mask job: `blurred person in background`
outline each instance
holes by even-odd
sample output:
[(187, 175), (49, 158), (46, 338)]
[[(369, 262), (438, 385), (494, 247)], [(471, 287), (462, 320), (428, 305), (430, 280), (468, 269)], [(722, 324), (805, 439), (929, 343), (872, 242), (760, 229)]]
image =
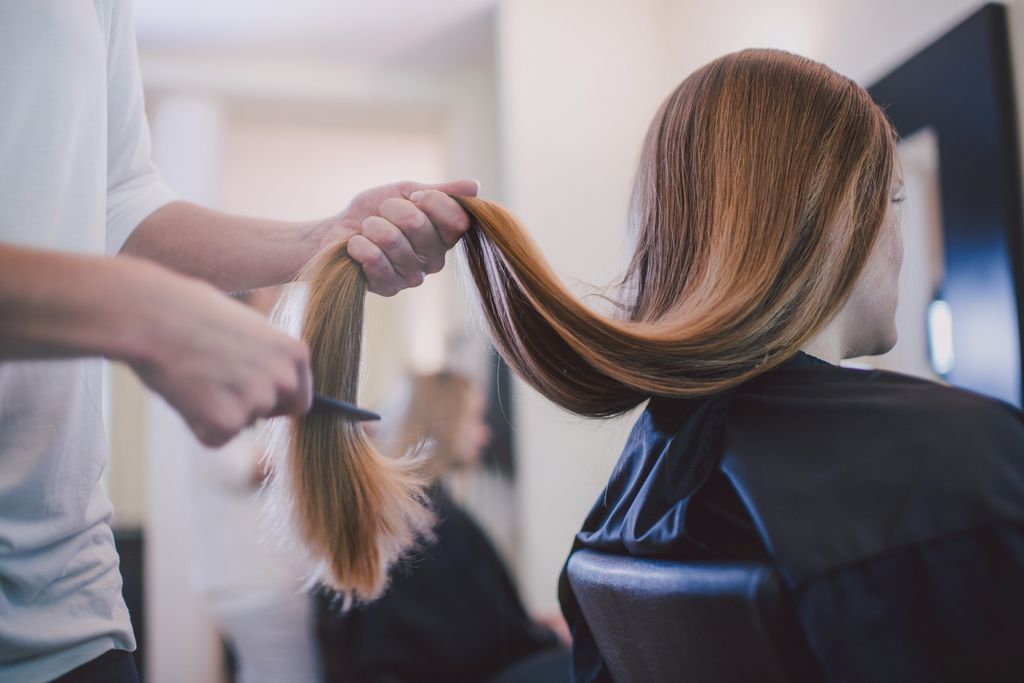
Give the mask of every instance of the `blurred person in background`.
[(482, 388), (467, 378), (451, 371), (412, 377), (395, 416), (386, 415), (376, 438), (383, 451), (395, 455), (423, 447), (434, 482), (428, 493), (439, 520), (433, 539), (408, 561), (392, 570), (390, 585), (382, 599), (344, 611), (333, 599), (322, 600), (321, 629), (327, 679), (333, 682), (384, 683), (435, 681), (458, 683), (535, 681), (567, 681), (569, 670), (567, 644), (555, 630), (569, 638), (563, 621), (551, 620), (554, 630), (527, 615), (513, 579), (489, 539), (471, 516), (454, 501), (445, 483), (447, 477), (479, 468), (492, 434), (484, 419), (487, 400)]
[[(193, 578), (220, 632), (232, 651), (237, 683), (320, 683), (320, 655), (315, 637), (314, 600), (305, 586), (309, 568), (274, 540), (269, 539), (258, 493), (266, 474), (263, 461), (264, 450), (256, 428), (248, 428), (220, 449), (211, 450), (196, 446), (190, 458), (192, 476), (189, 505), (193, 523), (194, 553)], [(266, 317), (279, 297), (280, 288), (262, 288), (236, 296)]]
[(130, 2), (39, 0), (0, 3), (0, 296), (0, 680), (10, 683), (61, 680), (137, 681), (138, 675), (130, 655), (136, 644), (124, 600), (110, 523), (112, 507), (99, 482), (106, 460), (102, 407), (102, 357), (123, 362), (179, 412), (202, 442), (219, 446), (260, 417), (307, 412), (311, 402), (309, 351), (303, 343), (271, 327), (259, 314), (217, 292), (247, 290), (288, 281), (321, 249), (348, 237), (349, 254), (362, 265), (371, 291), (389, 296), (443, 267), (444, 256), (468, 227), (468, 217), (446, 193), (476, 194), (474, 180), (432, 186), (401, 182), (362, 192), (338, 215), (307, 222), (284, 222), (228, 215), (179, 200), (160, 180), (152, 163)]

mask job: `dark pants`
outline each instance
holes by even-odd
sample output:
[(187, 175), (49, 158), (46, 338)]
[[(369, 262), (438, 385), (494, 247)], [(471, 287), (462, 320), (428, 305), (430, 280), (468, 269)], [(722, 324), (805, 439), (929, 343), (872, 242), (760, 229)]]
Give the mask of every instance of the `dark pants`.
[(112, 649), (92, 660), (76, 668), (56, 679), (51, 683), (139, 683), (138, 673), (131, 653), (123, 650)]

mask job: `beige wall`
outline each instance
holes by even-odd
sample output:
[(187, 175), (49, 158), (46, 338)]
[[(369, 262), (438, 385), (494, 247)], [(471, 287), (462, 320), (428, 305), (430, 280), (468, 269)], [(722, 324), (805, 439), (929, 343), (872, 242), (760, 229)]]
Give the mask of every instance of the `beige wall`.
[(146, 389), (127, 366), (110, 362), (110, 454), (107, 475), (108, 496), (115, 504), (113, 526), (124, 528), (139, 528), (144, 526), (146, 510), (146, 483), (148, 479), (148, 460), (144, 455), (146, 448)]
[(790, 50), (821, 61), (862, 83), (867, 83), (883, 74), (933, 40), (984, 3), (979, 0), (900, 0), (896, 2), (881, 0), (777, 0), (753, 3), (742, 0), (719, 0), (715, 2), (665, 2), (670, 14), (664, 26), (671, 35), (667, 52), (669, 75), (672, 81), (678, 81), (695, 68), (721, 54), (746, 47), (776, 47)]

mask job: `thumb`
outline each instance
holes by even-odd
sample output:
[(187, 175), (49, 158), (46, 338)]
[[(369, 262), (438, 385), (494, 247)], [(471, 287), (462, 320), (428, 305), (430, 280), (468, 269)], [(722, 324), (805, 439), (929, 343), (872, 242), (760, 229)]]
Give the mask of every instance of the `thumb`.
[(449, 194), (468, 196), (477, 196), (480, 189), (480, 184), (478, 180), (470, 179), (464, 179), (460, 180), (450, 181), (427, 186), (427, 189), (434, 189)]

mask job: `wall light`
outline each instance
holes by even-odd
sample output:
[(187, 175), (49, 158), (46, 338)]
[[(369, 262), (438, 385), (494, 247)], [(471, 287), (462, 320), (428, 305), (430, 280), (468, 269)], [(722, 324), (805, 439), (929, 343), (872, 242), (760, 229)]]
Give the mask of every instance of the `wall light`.
[(927, 321), (929, 356), (933, 370), (940, 376), (946, 376), (952, 369), (954, 364), (953, 329), (952, 311), (948, 303), (940, 298), (935, 298), (930, 304), (927, 311)]

